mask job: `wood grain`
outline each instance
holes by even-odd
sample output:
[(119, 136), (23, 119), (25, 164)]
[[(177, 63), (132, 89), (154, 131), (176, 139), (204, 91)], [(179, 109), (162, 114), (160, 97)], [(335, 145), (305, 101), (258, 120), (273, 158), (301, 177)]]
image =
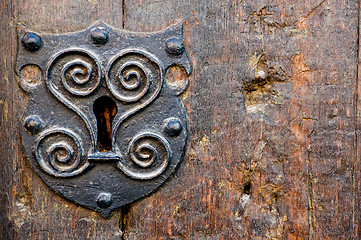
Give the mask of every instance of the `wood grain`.
[(185, 19), (185, 44), (194, 65), (194, 71), (190, 79), (190, 88), (183, 97), (189, 114), (191, 135), (187, 157), (175, 176), (159, 191), (152, 196), (132, 205), (125, 217), (125, 235), (127, 239), (291, 239), (353, 238), (355, 225), (353, 207), (355, 196), (353, 187), (355, 156), (355, 107), (358, 37), (358, 1), (228, 1), (125, 1), (125, 26), (126, 30), (145, 31), (159, 30), (181, 19)]
[(27, 95), (19, 87), (16, 80), (13, 67), (15, 62), (17, 42), (15, 29), (19, 26), (25, 27), (33, 31), (58, 33), (81, 30), (91, 25), (94, 21), (99, 19), (120, 28), (122, 27), (122, 3), (110, 1), (83, 1), (79, 0), (49, 1), (24, 0), (14, 1), (9, 1), (0, 4), (0, 23), (2, 28), (0, 51), (2, 57), (0, 61), (0, 75), (2, 79), (0, 83), (0, 114), (1, 124), (0, 128), (1, 134), (1, 154), (2, 160), (0, 164), (2, 170), (0, 175), (1, 185), (1, 195), (0, 220), (1, 224), (0, 239), (120, 239), (122, 235), (120, 222), (121, 212), (116, 212), (110, 220), (104, 219), (98, 214), (69, 202), (60, 197), (49, 189), (32, 170), (22, 150), (19, 129), (19, 119), (27, 103)]
[[(0, 153), (1, 157), (0, 166), (0, 239), (321, 239), (360, 239), (360, 163), (360, 104), (361, 100), (359, 38), (359, 3), (355, 0), (341, 1), (331, 0), (307, 1), (285, 0), (280, 1), (262, 0), (222, 1), (213, 0), (183, 1), (126, 0), (122, 1), (100, 0), (5, 0), (0, 5), (0, 56)], [(188, 113), (190, 138), (186, 158), (174, 176), (155, 193), (116, 212), (109, 221), (97, 214), (66, 201), (49, 190), (33, 172), (22, 151), (19, 130), (19, 119), (27, 103), (26, 94), (18, 87), (13, 67), (16, 55), (16, 27), (24, 26), (34, 31), (58, 33), (84, 29), (99, 19), (119, 28), (134, 31), (156, 31), (183, 20), (185, 45), (193, 64), (194, 71), (189, 78), (190, 85), (182, 98)], [(184, 75), (172, 73), (169, 77), (174, 82)]]

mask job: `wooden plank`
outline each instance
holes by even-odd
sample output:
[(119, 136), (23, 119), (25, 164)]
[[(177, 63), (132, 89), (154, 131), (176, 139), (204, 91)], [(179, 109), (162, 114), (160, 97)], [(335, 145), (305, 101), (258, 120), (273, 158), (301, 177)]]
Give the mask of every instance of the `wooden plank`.
[(0, 61), (0, 127), (1, 145), (0, 149), (2, 160), (0, 164), (1, 171), (0, 178), (1, 182), (0, 197), (0, 220), (1, 224), (0, 239), (120, 239), (122, 234), (119, 222), (121, 215), (120, 211), (116, 212), (110, 220), (106, 220), (98, 214), (80, 207), (63, 199), (48, 189), (45, 185), (32, 170), (22, 150), (19, 129), (19, 119), (27, 103), (27, 98), (25, 93), (21, 91), (15, 78), (13, 68), (15, 61), (17, 42), (16, 26), (24, 26), (34, 31), (58, 33), (81, 30), (89, 26), (96, 20), (101, 19), (117, 27), (122, 27), (122, 6), (121, 1), (92, 1), (68, 0), (60, 1), (56, 0), (48, 1), (27, 0), (9, 1), (0, 4), (0, 25), (2, 30), (0, 49), (1, 56)]
[[(353, 184), (354, 190), (353, 207), (354, 215), (354, 219), (353, 227), (355, 235), (355, 239), (359, 239), (361, 235), (361, 227), (359, 226), (361, 221), (360, 211), (361, 205), (360, 198), (361, 200), (361, 166), (360, 162), (361, 144), (361, 137), (360, 133), (361, 125), (361, 108), (360, 110), (361, 102), (361, 61), (361, 55), (360, 51), (361, 41), (359, 37), (358, 40), (358, 56), (357, 77), (358, 81), (355, 87), (357, 92), (356, 99), (356, 134), (355, 138), (356, 142), (355, 156), (356, 160), (354, 166), (354, 186)], [(359, 10), (358, 22), (359, 20), (358, 37), (360, 36), (361, 20), (361, 12)]]
[(11, 239), (10, 237), (15, 236), (14, 222), (9, 219), (11, 202), (11, 190), (12, 178), (14, 170), (12, 162), (15, 159), (21, 158), (21, 154), (18, 146), (16, 143), (16, 139), (13, 138), (14, 129), (13, 124), (14, 124), (13, 115), (9, 113), (9, 111), (13, 112), (13, 103), (9, 100), (15, 96), (17, 100), (19, 97), (14, 94), (11, 94), (16, 86), (11, 80), (13, 81), (11, 67), (12, 60), (10, 52), (15, 53), (14, 48), (15, 44), (11, 45), (11, 40), (15, 39), (8, 36), (16, 36), (11, 34), (10, 27), (11, 29), (10, 23), (12, 8), (9, 0), (0, 5), (0, 26), (2, 30), (0, 37), (2, 43), (0, 47), (0, 53), (2, 57), (0, 59), (0, 74), (1, 78), (0, 85), (0, 137), (1, 141), (0, 148), (1, 157), (0, 166), (0, 180), (2, 184), (0, 186), (0, 222), (2, 223), (0, 229), (0, 238), (5, 239)]
[(135, 31), (146, 31), (159, 30), (181, 19), (185, 19), (185, 44), (194, 65), (189, 88), (183, 97), (189, 118), (190, 143), (185, 160), (174, 177), (155, 194), (130, 206), (124, 218), (125, 239), (260, 239), (271, 238), (294, 239), (351, 238), (355, 236), (353, 228), (358, 225), (359, 217), (354, 221), (355, 215), (353, 203), (357, 200), (353, 187), (355, 156), (355, 102), (358, 38), (358, 2), (329, 0), (317, 1), (219, 1), (215, 0), (189, 1), (144, 1), (125, 0), (125, 29)]

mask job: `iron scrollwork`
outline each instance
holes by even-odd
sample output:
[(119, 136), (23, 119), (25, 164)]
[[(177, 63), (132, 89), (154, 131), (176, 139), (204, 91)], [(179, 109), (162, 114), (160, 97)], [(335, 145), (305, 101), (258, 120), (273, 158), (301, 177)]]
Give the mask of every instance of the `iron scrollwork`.
[(108, 218), (113, 210), (138, 199), (156, 190), (172, 173), (183, 159), (187, 138), (187, 126), (185, 112), (178, 96), (180, 92), (186, 90), (173, 87), (165, 81), (165, 75), (168, 68), (174, 65), (182, 66), (188, 75), (192, 72), (190, 62), (184, 49), (182, 27), (180, 23), (162, 31), (151, 33), (136, 33), (115, 29), (102, 22), (98, 22), (84, 31), (59, 35), (33, 33), (24, 29), (19, 31), (19, 49), (16, 68), (20, 87), (29, 94), (29, 103), (24, 113), (21, 130), (25, 152), (34, 170), (49, 187), (67, 199), (86, 207), (100, 212), (103, 216)]

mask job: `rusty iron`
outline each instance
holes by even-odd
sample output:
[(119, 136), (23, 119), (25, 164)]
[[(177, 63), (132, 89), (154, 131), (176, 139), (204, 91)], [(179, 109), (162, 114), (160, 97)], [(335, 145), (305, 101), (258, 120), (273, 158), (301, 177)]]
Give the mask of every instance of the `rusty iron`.
[(21, 120), (21, 128), (24, 150), (34, 170), (48, 186), (61, 196), (80, 205), (100, 212), (107, 219), (113, 210), (139, 199), (156, 190), (173, 172), (183, 159), (187, 140), (187, 124), (185, 112), (178, 96), (180, 91), (170, 86), (165, 80), (166, 69), (175, 65), (183, 67), (189, 76), (192, 69), (183, 44), (182, 24), (175, 25), (162, 31), (150, 33), (135, 33), (113, 28), (101, 22), (97, 22), (92, 26), (84, 31), (62, 34), (50, 34), (36, 33), (22, 29), (18, 32), (19, 42), (16, 69), (20, 87), (29, 94), (29, 103)]

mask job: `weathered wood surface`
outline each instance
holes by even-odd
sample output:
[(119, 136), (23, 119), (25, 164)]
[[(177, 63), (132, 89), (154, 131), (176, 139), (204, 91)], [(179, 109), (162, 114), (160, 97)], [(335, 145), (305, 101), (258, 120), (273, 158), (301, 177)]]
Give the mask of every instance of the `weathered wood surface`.
[[(361, 206), (359, 202), (361, 189), (360, 172), (360, 111), (361, 89), (358, 72), (359, 26), (359, 4), (357, 0), (283, 1), (260, 0), (224, 1), (209, 0), (195, 1), (97, 1), (63, 1), (8, 0), (0, 4), (0, 23), (1, 29), (0, 62), (1, 176), (0, 209), (1, 239), (273, 239), (360, 239)], [(50, 191), (32, 171), (22, 152), (17, 121), (27, 103), (26, 95), (17, 86), (13, 70), (16, 53), (16, 26), (23, 25), (35, 31), (62, 32), (81, 30), (99, 18), (116, 27), (134, 31), (157, 31), (184, 19), (185, 43), (194, 67), (189, 89), (181, 96), (188, 111), (190, 140), (186, 158), (174, 176), (154, 194), (115, 213), (110, 220), (104, 220), (97, 214), (68, 202)]]
[(122, 233), (119, 223), (121, 216), (120, 210), (109, 220), (105, 220), (98, 214), (75, 205), (63, 199), (49, 190), (36, 174), (32, 170), (22, 150), (19, 129), (19, 119), (27, 103), (27, 96), (19, 87), (15, 78), (13, 69), (15, 61), (17, 40), (16, 35), (16, 28), (23, 25), (34, 31), (45, 32), (65, 32), (81, 30), (89, 26), (96, 20), (104, 17), (108, 23), (118, 27), (122, 28), (122, 3), (105, 2), (101, 1), (93, 2), (72, 0), (68, 1), (14, 1), (10, 0), (0, 4), (1, 41), (0, 50), (1, 55), (0, 70), (1, 81), (0, 85), (1, 137), (2, 142), (1, 147), (1, 202), (0, 210), (1, 222), (0, 239), (117, 239), (121, 239)]

